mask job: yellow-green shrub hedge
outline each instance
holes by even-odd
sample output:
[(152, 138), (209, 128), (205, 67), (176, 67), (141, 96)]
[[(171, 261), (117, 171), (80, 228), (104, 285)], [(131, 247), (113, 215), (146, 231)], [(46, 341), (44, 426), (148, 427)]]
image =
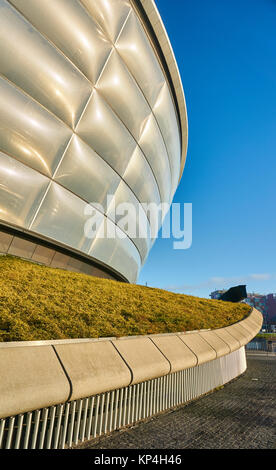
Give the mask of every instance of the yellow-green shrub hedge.
[(189, 330), (222, 327), (241, 320), (249, 313), (250, 309), (246, 304), (237, 304), (214, 300), (210, 300), (169, 292), (164, 290), (103, 279), (59, 269), (43, 266), (10, 256), (0, 256), (0, 341), (15, 341), (118, 336), (135, 335), (185, 331)]

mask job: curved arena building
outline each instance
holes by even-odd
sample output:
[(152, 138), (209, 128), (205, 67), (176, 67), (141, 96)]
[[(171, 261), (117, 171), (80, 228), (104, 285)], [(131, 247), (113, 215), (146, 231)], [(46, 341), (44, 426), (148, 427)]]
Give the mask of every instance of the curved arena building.
[[(135, 283), (153, 242), (150, 220), (145, 210), (142, 220), (147, 237), (131, 236), (125, 234), (111, 208), (110, 194), (116, 203), (129, 202), (136, 208), (141, 203), (171, 203), (183, 171), (187, 147), (187, 122), (185, 101), (181, 81), (173, 52), (164, 27), (153, 0), (0, 0), (0, 225), (0, 252), (14, 255), (47, 265)], [(116, 226), (116, 237), (85, 236), (84, 228), (89, 216), (88, 205), (101, 213), (104, 222)]]

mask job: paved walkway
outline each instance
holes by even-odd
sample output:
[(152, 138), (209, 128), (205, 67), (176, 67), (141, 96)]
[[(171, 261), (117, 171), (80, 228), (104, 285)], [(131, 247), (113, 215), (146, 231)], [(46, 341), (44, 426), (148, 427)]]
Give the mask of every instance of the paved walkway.
[(77, 448), (102, 449), (204, 449), (235, 449), (239, 448), (248, 449), (263, 449), (276, 448), (276, 355), (269, 355), (259, 352), (247, 352), (248, 368), (243, 376), (217, 391), (194, 402), (163, 414), (130, 428), (115, 432), (110, 435), (83, 444)]

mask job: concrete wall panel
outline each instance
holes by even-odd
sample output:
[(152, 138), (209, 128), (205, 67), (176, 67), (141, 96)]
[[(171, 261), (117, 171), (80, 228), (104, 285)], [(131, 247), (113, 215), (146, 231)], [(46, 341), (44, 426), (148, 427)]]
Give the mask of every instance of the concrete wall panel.
[(197, 357), (198, 361), (198, 364), (203, 364), (201, 363), (207, 362), (216, 358), (216, 353), (214, 349), (197, 333), (189, 334), (187, 334), (183, 333), (185, 334), (180, 334), (179, 337), (189, 348)]
[(256, 322), (260, 329), (263, 323), (263, 315), (257, 309), (253, 308), (252, 312), (249, 317), (251, 320)]
[(132, 371), (133, 377), (132, 384), (133, 384), (165, 375), (170, 372), (170, 363), (148, 337), (138, 337), (140, 338), (120, 339), (113, 341), (113, 343)]
[(216, 335), (226, 343), (229, 347), (231, 351), (231, 352), (235, 351), (240, 348), (240, 343), (237, 338), (232, 335), (226, 328), (219, 328), (221, 329), (217, 329), (213, 330)]
[(153, 342), (169, 361), (171, 365), (171, 372), (175, 372), (189, 368), (195, 366), (197, 363), (197, 358), (195, 354), (185, 345), (177, 335), (170, 335), (168, 336), (165, 335), (161, 336), (151, 337)]
[(258, 325), (256, 321), (252, 320), (250, 319), (252, 318), (248, 318), (240, 323), (244, 327), (253, 335), (257, 334), (260, 330), (260, 325)]
[[(250, 327), (249, 328), (250, 330), (256, 334), (259, 332), (262, 327), (263, 321), (263, 315), (257, 309), (253, 308), (251, 313), (246, 319), (239, 323), (241, 324), (244, 326)], [(255, 327), (255, 331), (254, 329)]]
[(252, 337), (246, 329), (239, 324), (237, 323), (226, 328), (227, 331), (239, 341), (241, 347), (242, 346), (243, 346), (249, 342)]
[(216, 351), (216, 356), (217, 358), (227, 354), (231, 352), (231, 350), (228, 344), (214, 332), (212, 331), (205, 331), (207, 332), (203, 332), (199, 333), (200, 336), (207, 341), (212, 348)]
[(82, 398), (129, 385), (131, 380), (131, 372), (110, 341), (98, 341), (100, 342), (66, 344), (56, 345), (55, 348), (70, 379), (72, 384), (72, 393), (70, 400), (78, 398)]
[(70, 391), (70, 387), (69, 383), (52, 346), (42, 346), (40, 347), (9, 347), (0, 349), (0, 418), (17, 414), (65, 402), (68, 398)]
[(170, 373), (191, 368), (218, 358), (223, 358), (238, 350), (255, 336), (262, 322), (262, 315), (254, 309), (252, 314), (244, 320), (230, 326), (210, 331), (201, 331), (189, 333), (180, 333), (173, 335), (157, 335), (96, 340), (83, 339), (59, 342), (48, 342), (8, 343), (0, 343), (0, 418), (54, 405), (65, 402), (94, 395), (163, 376)]

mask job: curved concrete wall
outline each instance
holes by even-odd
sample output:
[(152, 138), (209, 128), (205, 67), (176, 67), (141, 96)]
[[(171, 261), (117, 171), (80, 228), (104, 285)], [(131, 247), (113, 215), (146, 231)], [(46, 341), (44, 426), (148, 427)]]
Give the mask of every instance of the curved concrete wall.
[[(59, 340), (50, 342), (12, 343), (0, 343), (0, 375), (5, 378), (0, 383), (0, 418), (10, 416), (61, 403), (86, 397), (132, 385), (168, 375), (181, 370), (191, 369), (202, 364), (222, 359), (238, 350), (258, 333), (262, 325), (262, 314), (253, 308), (250, 315), (242, 321), (228, 327), (214, 330), (138, 337), (110, 338), (99, 340)], [(244, 366), (238, 370), (245, 370)]]
[(171, 373), (188, 368), (193, 367), (197, 365), (197, 357), (195, 353), (188, 347), (186, 345), (177, 335), (169, 336), (163, 335), (165, 336), (153, 337), (151, 338), (153, 342), (168, 360), (171, 366), (170, 371)]
[(170, 371), (170, 365), (167, 359), (148, 337), (141, 337), (137, 338), (122, 338), (112, 342), (121, 356), (122, 356), (132, 372), (132, 379), (131, 384), (138, 383), (168, 374)]
[(227, 343), (220, 338), (217, 334), (212, 331), (208, 331), (198, 334), (214, 349), (217, 358), (225, 355), (231, 352), (231, 350)]
[(81, 343), (57, 345), (54, 347), (62, 364), (70, 380), (72, 390), (68, 400), (72, 400), (100, 393), (129, 385), (131, 381), (131, 374), (130, 370), (124, 361), (117, 352), (110, 341), (103, 341), (92, 343)]
[(215, 333), (217, 337), (218, 337), (223, 340), (228, 347), (229, 347), (231, 352), (233, 352), (238, 349), (239, 349), (240, 345), (239, 341), (233, 336), (231, 335), (229, 331), (226, 330), (226, 328), (222, 329), (217, 329)]
[(41, 347), (1, 348), (0, 353), (0, 368), (1, 372), (0, 393), (0, 417), (14, 415), (26, 411), (49, 406), (55, 403), (65, 402), (68, 398), (70, 390), (70, 385), (67, 378), (55, 353), (51, 346), (39, 346)]
[(179, 335), (180, 339), (184, 342), (191, 351), (193, 351), (196, 356), (197, 360), (197, 365), (216, 359), (216, 352), (214, 348), (210, 346), (210, 344), (201, 337), (199, 333), (188, 334), (182, 333), (184, 334)]

